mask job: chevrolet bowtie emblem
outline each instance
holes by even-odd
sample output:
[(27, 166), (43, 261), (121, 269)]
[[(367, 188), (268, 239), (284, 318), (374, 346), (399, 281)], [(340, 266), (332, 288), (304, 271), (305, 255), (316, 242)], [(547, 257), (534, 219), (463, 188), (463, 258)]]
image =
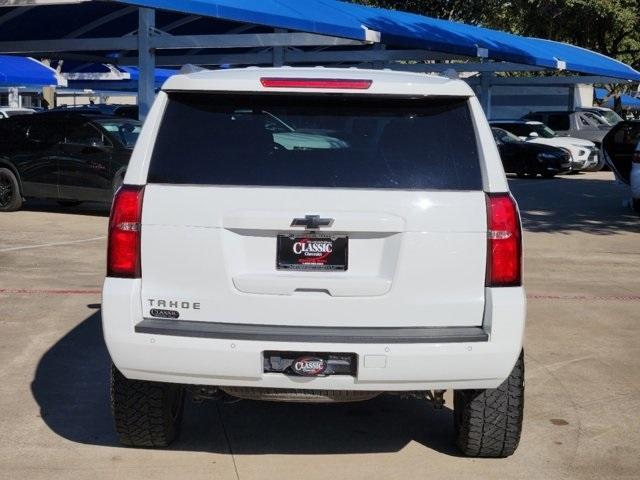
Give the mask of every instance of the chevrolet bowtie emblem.
[(318, 229), (323, 226), (331, 226), (334, 220), (335, 219), (329, 218), (322, 218), (318, 215), (305, 215), (305, 218), (294, 218), (291, 224), (292, 228), (294, 226), (300, 227), (302, 226), (307, 229), (312, 230)]

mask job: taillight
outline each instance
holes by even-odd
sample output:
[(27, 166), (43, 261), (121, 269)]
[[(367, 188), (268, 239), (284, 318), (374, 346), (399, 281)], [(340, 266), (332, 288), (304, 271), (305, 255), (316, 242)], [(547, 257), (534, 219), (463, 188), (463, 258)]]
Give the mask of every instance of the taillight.
[(141, 224), (141, 216), (144, 187), (123, 185), (116, 193), (113, 202), (109, 223), (107, 269), (107, 277), (141, 278), (140, 246)]
[(259, 80), (263, 87), (276, 88), (314, 88), (321, 89), (325, 88), (330, 89), (367, 89), (372, 85), (372, 80), (364, 79), (336, 79), (314, 78), (282, 78), (264, 77)]
[(518, 210), (514, 199), (507, 192), (498, 194), (487, 194), (488, 241), (486, 286), (493, 287), (520, 286), (522, 269), (522, 241)]
[(640, 164), (640, 150), (636, 150), (633, 155), (632, 158), (632, 162), (635, 163)]

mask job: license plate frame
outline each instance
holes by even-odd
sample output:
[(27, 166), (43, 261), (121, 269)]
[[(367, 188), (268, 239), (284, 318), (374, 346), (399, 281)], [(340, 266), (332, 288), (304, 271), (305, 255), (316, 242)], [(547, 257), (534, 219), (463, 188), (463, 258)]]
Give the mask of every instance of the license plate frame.
[[(358, 371), (358, 354), (351, 352), (318, 352), (284, 351), (271, 350), (262, 352), (263, 362), (263, 373), (281, 373), (286, 375), (311, 377), (320, 376), (340, 375), (357, 377)], [(324, 368), (316, 372), (305, 372), (295, 368), (295, 363), (299, 361), (313, 361), (321, 360), (324, 364)]]
[(277, 234), (276, 259), (276, 269), (292, 271), (324, 271), (339, 272), (348, 270), (348, 255), (349, 237), (345, 235), (308, 234)]

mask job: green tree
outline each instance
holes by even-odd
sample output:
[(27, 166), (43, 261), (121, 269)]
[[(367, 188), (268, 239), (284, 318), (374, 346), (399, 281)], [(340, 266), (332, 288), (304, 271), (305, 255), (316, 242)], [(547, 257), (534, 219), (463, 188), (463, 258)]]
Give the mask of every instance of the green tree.
[(442, 19), (458, 21), (470, 24), (479, 25), (488, 25), (492, 18), (507, 10), (504, 1), (494, 0), (416, 0), (356, 0), (352, 3), (359, 3), (371, 6), (400, 10)]
[(640, 68), (640, 0), (515, 0), (512, 7), (519, 12), (514, 20), (514, 33), (566, 42), (596, 51), (624, 62), (636, 68)]

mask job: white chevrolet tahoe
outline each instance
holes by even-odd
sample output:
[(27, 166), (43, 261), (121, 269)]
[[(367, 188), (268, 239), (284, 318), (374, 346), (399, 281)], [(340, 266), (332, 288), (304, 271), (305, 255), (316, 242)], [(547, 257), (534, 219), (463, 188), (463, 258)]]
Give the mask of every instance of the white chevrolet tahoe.
[(466, 456), (504, 457), (514, 453), (519, 441), (523, 416), (524, 372), (522, 345), (525, 320), (525, 295), (521, 281), (521, 229), (517, 205), (510, 194), (491, 130), (473, 91), (464, 82), (441, 77), (376, 70), (312, 68), (246, 69), (186, 73), (169, 78), (159, 93), (138, 139), (123, 185), (115, 196), (110, 219), (107, 275), (103, 291), (103, 330), (113, 363), (111, 385), (113, 412), (118, 436), (124, 445), (156, 447), (168, 445), (178, 432), (185, 391), (197, 399), (226, 396), (277, 401), (356, 401), (387, 393), (423, 398), (440, 407), (446, 389), (453, 389), (456, 444)]

